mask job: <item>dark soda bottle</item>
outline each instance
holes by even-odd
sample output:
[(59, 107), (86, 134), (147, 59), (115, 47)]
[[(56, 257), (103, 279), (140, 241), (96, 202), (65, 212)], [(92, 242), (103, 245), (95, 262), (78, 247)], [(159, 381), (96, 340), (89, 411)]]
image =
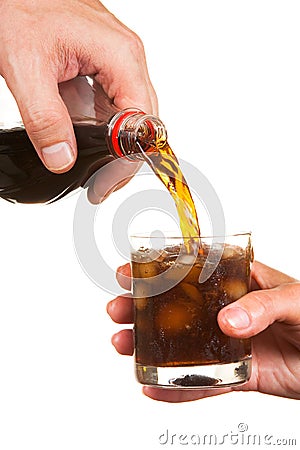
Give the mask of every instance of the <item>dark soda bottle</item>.
[[(93, 88), (86, 83), (85, 77), (79, 77), (71, 82), (63, 83), (60, 87), (61, 94), (69, 110), (72, 120), (78, 148), (78, 157), (72, 169), (62, 174), (55, 174), (46, 169), (38, 157), (22, 123), (10, 127), (0, 124), (0, 197), (15, 203), (48, 203), (59, 199), (78, 188), (85, 186), (90, 177), (100, 168), (116, 158), (123, 157), (135, 161), (143, 158), (143, 150), (147, 151), (157, 139), (157, 133), (167, 135), (164, 126), (157, 117), (148, 115), (137, 109), (128, 109), (118, 112), (103, 93), (99, 96), (100, 87)], [(79, 100), (83, 91), (88, 92), (89, 104), (94, 104), (95, 117), (87, 117), (81, 112)]]

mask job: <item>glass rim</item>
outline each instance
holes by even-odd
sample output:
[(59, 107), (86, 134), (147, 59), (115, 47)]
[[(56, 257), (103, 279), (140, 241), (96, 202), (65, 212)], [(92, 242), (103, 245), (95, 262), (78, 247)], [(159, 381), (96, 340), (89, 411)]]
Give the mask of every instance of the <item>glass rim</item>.
[(180, 240), (185, 239), (206, 239), (221, 238), (225, 238), (243, 236), (250, 236), (252, 235), (252, 231), (242, 231), (234, 233), (216, 234), (209, 235), (189, 236), (178, 235), (178, 232), (174, 232), (164, 231), (162, 235), (158, 236), (156, 236), (152, 234), (154, 232), (146, 232), (136, 233), (129, 235), (129, 238), (146, 239), (162, 239), (162, 237), (168, 239), (176, 239)]

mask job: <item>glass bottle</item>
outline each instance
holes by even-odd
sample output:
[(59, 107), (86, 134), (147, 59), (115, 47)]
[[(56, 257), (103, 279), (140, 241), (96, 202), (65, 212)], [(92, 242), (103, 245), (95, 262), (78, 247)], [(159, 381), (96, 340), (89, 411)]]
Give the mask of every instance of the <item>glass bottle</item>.
[(21, 121), (10, 120), (9, 123), (0, 120), (0, 197), (15, 203), (49, 203), (57, 200), (80, 187), (85, 186), (90, 177), (100, 168), (116, 158), (126, 158), (133, 161), (143, 160), (146, 152), (155, 146), (158, 141), (166, 140), (166, 129), (158, 117), (146, 114), (135, 108), (118, 111), (111, 101), (107, 98), (98, 84), (91, 85), (91, 81), (84, 77), (76, 78), (59, 86), (61, 95), (71, 115), (78, 148), (78, 156), (75, 164), (68, 172), (61, 174), (55, 174), (46, 169), (38, 157)]

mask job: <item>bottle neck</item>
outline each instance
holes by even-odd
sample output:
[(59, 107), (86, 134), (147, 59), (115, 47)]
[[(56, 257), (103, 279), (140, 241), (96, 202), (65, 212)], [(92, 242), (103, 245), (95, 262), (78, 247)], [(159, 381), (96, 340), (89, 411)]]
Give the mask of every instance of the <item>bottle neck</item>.
[(140, 110), (134, 109), (126, 109), (114, 115), (108, 125), (107, 140), (108, 146), (112, 154), (117, 157), (124, 157), (130, 160), (135, 161), (144, 159), (143, 153), (147, 152), (164, 145), (167, 140), (167, 133), (164, 125), (158, 117), (146, 114)]

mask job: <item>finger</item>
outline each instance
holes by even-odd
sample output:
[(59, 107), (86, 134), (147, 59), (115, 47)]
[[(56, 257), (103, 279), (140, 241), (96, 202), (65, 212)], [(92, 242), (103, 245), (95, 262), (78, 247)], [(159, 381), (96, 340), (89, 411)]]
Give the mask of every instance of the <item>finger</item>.
[(235, 302), (227, 306), (220, 311), (218, 315), (218, 322), (220, 327), (224, 333), (230, 336), (240, 338), (247, 338), (256, 335), (265, 329), (275, 321), (284, 322), (291, 325), (300, 325), (300, 282), (293, 282), (287, 283), (271, 289), (251, 292)]
[(175, 403), (192, 401), (214, 396), (230, 392), (232, 390), (229, 388), (211, 389), (185, 390), (181, 389), (175, 390), (151, 387), (145, 386), (143, 389), (143, 393), (147, 396), (154, 400)]
[(254, 261), (251, 270), (251, 276), (254, 281), (259, 287), (261, 289), (268, 289), (276, 287), (282, 284), (297, 281), (296, 279), (292, 277), (261, 263), (257, 261)]
[[(147, 113), (158, 114), (158, 103), (156, 93), (150, 80), (143, 43), (139, 37), (112, 14), (101, 4), (104, 14), (98, 17), (102, 23), (97, 23), (96, 33), (100, 24), (102, 31), (101, 44), (95, 46), (95, 40), (93, 39), (90, 46), (91, 56), (90, 60), (94, 63), (97, 69), (97, 61), (99, 61), (98, 70), (94, 71), (96, 80), (102, 85), (109, 98), (113, 100), (116, 106), (121, 109), (129, 107), (138, 107)], [(93, 37), (93, 33), (91, 33), (91, 38)], [(114, 50), (118, 48), (117, 52)]]
[[(119, 189), (129, 182), (136, 172), (140, 169), (141, 165), (139, 162), (133, 162), (126, 160), (122, 159), (118, 159), (113, 161), (108, 164), (97, 173), (93, 176), (92, 183), (92, 191), (89, 197), (89, 201), (96, 203), (100, 203), (106, 199), (111, 193)], [(89, 179), (89, 185), (91, 182)]]
[(133, 322), (133, 300), (131, 294), (126, 295), (128, 296), (119, 296), (115, 299), (111, 301), (107, 304), (107, 312), (111, 318), (114, 322), (124, 324)]
[(130, 263), (126, 263), (125, 265), (121, 266), (117, 269), (116, 277), (118, 282), (122, 288), (126, 290), (130, 290), (131, 288), (131, 281), (132, 283), (131, 274), (131, 268)]
[[(101, 69), (95, 78), (103, 87), (109, 98), (113, 99), (115, 105), (120, 109), (124, 109), (130, 107), (136, 107), (147, 113), (158, 115), (158, 104), (157, 97), (149, 76), (143, 43), (137, 35), (118, 21), (121, 25), (117, 32), (113, 37), (114, 45), (119, 47), (120, 51), (116, 52), (105, 52), (102, 56), (102, 68), (105, 64), (110, 70), (105, 73)], [(111, 47), (111, 42), (107, 42), (107, 48)], [(99, 59), (99, 53), (97, 53), (94, 60)], [(110, 61), (105, 61), (106, 54)]]
[(133, 355), (134, 347), (133, 337), (133, 333), (132, 330), (128, 329), (124, 329), (113, 335), (111, 341), (118, 353), (122, 354), (123, 355)]
[(50, 171), (57, 173), (65, 172), (71, 168), (75, 162), (77, 153), (76, 144), (72, 123), (66, 107), (59, 94), (57, 83), (54, 77), (46, 71), (46, 74), (38, 63), (37, 68), (27, 70), (23, 66), (18, 72), (18, 77), (13, 70), (5, 76), (7, 84), (14, 96), (18, 105), (27, 133), (32, 142), (34, 147), (43, 163)]

